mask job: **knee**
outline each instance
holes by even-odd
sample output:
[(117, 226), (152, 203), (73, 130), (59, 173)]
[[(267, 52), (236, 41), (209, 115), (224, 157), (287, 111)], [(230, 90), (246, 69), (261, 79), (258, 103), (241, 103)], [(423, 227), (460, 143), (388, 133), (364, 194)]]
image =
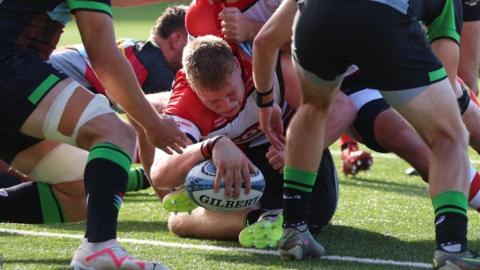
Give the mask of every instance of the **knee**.
[(113, 132), (119, 132), (123, 137), (123, 139), (129, 142), (136, 142), (137, 137), (135, 129), (131, 125), (120, 120), (117, 120), (118, 123), (116, 127), (116, 131)]
[(185, 214), (179, 213), (181, 214), (171, 214), (168, 219), (168, 228), (170, 232), (178, 236), (182, 237), (186, 237), (190, 235), (187, 226), (187, 222), (185, 222)]
[(304, 107), (310, 111), (317, 113), (327, 113), (333, 106), (333, 104), (337, 105), (339, 103), (343, 101), (337, 101), (334, 97), (330, 96), (308, 96), (304, 95), (303, 101), (302, 104)]
[(344, 117), (348, 117), (351, 121), (351, 123), (357, 114), (357, 110), (355, 106), (351, 100), (344, 94), (344, 93), (340, 92), (339, 93), (335, 99), (334, 104), (335, 108), (340, 108), (341, 112)]
[(111, 120), (108, 121), (108, 126), (103, 129), (98, 129), (99, 133), (97, 134), (100, 138), (101, 137), (112, 139), (117, 138), (117, 137), (127, 141), (134, 142), (136, 139), (136, 133), (134, 128), (129, 124), (121, 120), (117, 117), (116, 117)]
[(115, 144), (129, 152), (133, 155), (136, 139), (136, 133), (133, 127), (119, 119), (116, 115), (105, 115), (98, 117), (85, 125), (80, 130), (80, 135), (78, 139), (78, 145), (84, 149), (88, 149), (92, 146), (98, 143), (108, 142)]
[(324, 102), (317, 100), (311, 100), (309, 101), (304, 101), (300, 107), (298, 111), (302, 111), (303, 113), (302, 112), (303, 117), (312, 118), (312, 120), (317, 119), (318, 116), (323, 116), (323, 118), (326, 118), (329, 112), (330, 108), (331, 107), (329, 103)]
[(445, 129), (441, 131), (436, 132), (431, 140), (427, 141), (427, 143), (433, 151), (434, 148), (445, 148), (458, 147), (462, 149), (467, 149), (469, 140), (468, 136), (468, 132), (462, 122), (461, 125), (457, 128), (450, 127)]

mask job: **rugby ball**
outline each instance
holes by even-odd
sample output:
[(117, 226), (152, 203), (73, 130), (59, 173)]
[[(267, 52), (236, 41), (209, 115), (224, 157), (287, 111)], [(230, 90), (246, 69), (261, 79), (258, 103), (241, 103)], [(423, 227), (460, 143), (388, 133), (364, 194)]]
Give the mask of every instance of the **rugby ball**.
[(199, 163), (190, 170), (185, 179), (185, 188), (191, 199), (199, 205), (209, 210), (225, 212), (238, 211), (253, 206), (258, 202), (262, 195), (265, 187), (265, 181), (263, 176), (259, 169), (257, 168), (254, 173), (250, 175), (251, 183), (251, 189), (248, 195), (244, 193), (244, 184), (242, 183), (241, 191), (238, 198), (230, 198), (226, 199), (224, 196), (225, 187), (224, 182), (222, 179), (219, 192), (215, 193), (214, 190), (214, 184), (216, 173), (216, 166), (212, 160), (207, 160)]

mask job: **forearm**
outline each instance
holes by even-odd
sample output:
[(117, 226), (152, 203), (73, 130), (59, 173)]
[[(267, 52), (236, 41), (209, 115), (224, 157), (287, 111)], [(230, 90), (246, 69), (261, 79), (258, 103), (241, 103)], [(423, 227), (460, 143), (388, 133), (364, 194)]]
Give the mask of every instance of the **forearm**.
[(191, 168), (196, 164), (204, 159), (200, 151), (200, 147), (201, 143), (197, 143), (188, 146), (184, 151), (183, 154), (179, 154), (169, 155), (157, 148), (155, 155), (155, 159), (152, 167), (150, 173), (154, 188), (159, 196), (162, 197), (171, 192), (175, 188), (181, 186), (184, 182), (185, 177)]
[(146, 99), (131, 66), (119, 50), (116, 44), (113, 23), (111, 18), (103, 13), (86, 11), (80, 10), (75, 13), (76, 20), (78, 25), (84, 46), (90, 61), (95, 72), (104, 86), (108, 91), (108, 95), (124, 109), (128, 114), (132, 118), (144, 128), (149, 128), (156, 124), (158, 117), (154, 109)]
[(291, 40), (293, 19), (296, 9), (294, 1), (284, 1), (274, 14), (262, 28), (255, 38), (253, 46), (253, 59), (254, 79), (255, 85), (260, 92), (268, 91), (272, 86), (274, 73), (279, 50), (283, 45)]
[(264, 22), (260, 22), (249, 20), (249, 24), (248, 29), (249, 27), (247, 41), (252, 42), (264, 24)]
[(275, 73), (276, 61), (278, 54), (278, 50), (269, 45), (269, 44), (261, 39), (255, 39), (254, 43), (253, 52), (253, 77), (255, 86), (259, 92), (267, 92), (272, 88), (273, 84), (273, 77)]
[(456, 84), (457, 70), (459, 62), (460, 51), (459, 50), (459, 46), (454, 40), (444, 38), (436, 40), (431, 44), (432, 50), (441, 62), (447, 72), (448, 78), (455, 92), (457, 97), (458, 97), (462, 94), (461, 91), (457, 90)]
[(120, 105), (127, 114), (144, 128), (149, 128), (149, 126), (155, 122), (151, 120), (157, 118), (157, 113), (151, 104), (147, 100), (137, 80), (131, 67), (125, 58), (120, 53), (114, 57), (110, 57), (109, 60), (98, 63), (92, 62), (92, 65), (98, 76), (107, 90), (108, 95)]

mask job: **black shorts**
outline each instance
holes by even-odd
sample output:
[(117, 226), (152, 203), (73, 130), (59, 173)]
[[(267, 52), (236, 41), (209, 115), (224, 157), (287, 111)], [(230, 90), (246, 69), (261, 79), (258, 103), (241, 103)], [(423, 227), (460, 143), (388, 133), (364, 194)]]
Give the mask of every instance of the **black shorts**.
[[(334, 163), (329, 151), (327, 149), (323, 154), (321, 163), (318, 172), (317, 180), (312, 192), (312, 196), (310, 208), (309, 223), (311, 227), (319, 229), (328, 223), (335, 213), (338, 201), (338, 179)], [(265, 209), (279, 209), (283, 208), (283, 175), (271, 167), (265, 155), (267, 153), (269, 144), (265, 144), (245, 150), (245, 155), (261, 170), (266, 182), (265, 190), (260, 201), (261, 207)]]
[(463, 21), (466, 22), (479, 21), (480, 19), (480, 0), (462, 0), (463, 16)]
[(384, 111), (391, 108), (384, 99), (377, 99), (371, 101), (367, 103), (357, 112), (357, 116), (353, 122), (353, 126), (359, 135), (362, 139), (364, 144), (369, 148), (377, 152), (386, 153), (390, 152), (381, 146), (376, 139), (374, 125), (375, 127), (375, 120), (378, 115)]
[(4, 116), (0, 133), (15, 139), (22, 125), (46, 94), (59, 82), (67, 77), (58, 71), (49, 64), (48, 64), (37, 55), (19, 48), (5, 52), (0, 51), (0, 114)]
[(13, 139), (2, 134), (0, 134), (0, 159), (4, 161), (10, 165), (16, 155), (30, 147), (42, 141), (42, 140), (20, 133)]
[(433, 53), (420, 23), (415, 17), (404, 14), (389, 6), (372, 1), (334, 0), (307, 0), (303, 2), (299, 1), (299, 14), (296, 19), (293, 48), (294, 58), (301, 67), (324, 81), (335, 81), (353, 64), (357, 65), (362, 71), (367, 83), (366, 87), (379, 89), (383, 91), (411, 89), (426, 86), (446, 78), (446, 73), (440, 62)]

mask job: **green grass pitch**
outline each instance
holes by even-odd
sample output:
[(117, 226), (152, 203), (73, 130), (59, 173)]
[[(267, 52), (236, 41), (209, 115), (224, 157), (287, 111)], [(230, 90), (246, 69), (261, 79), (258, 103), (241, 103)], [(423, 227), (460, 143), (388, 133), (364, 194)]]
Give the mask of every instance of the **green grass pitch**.
[[(326, 247), (329, 256), (322, 260), (299, 262), (285, 262), (272, 255), (273, 251), (267, 251), (262, 254), (256, 254), (251, 250), (238, 250), (239, 246), (236, 241), (214, 241), (180, 238), (168, 232), (166, 223), (168, 214), (161, 210), (160, 202), (153, 194), (151, 189), (140, 192), (127, 194), (119, 217), (118, 232), (120, 238), (125, 239), (123, 244), (131, 253), (144, 259), (158, 260), (168, 265), (173, 269), (346, 269), (418, 269), (427, 268), (431, 261), (434, 245), (433, 213), (426, 186), (419, 177), (406, 176), (402, 173), (409, 165), (391, 155), (375, 155), (372, 171), (359, 173), (356, 177), (345, 177), (340, 174), (340, 200), (337, 212), (331, 224), (326, 227), (317, 238)], [(78, 245), (84, 230), (84, 222), (64, 225), (38, 225), (0, 224), (0, 254), (3, 259), (4, 269), (66, 269), (73, 252)], [(478, 249), (480, 242), (480, 236), (478, 232), (480, 218), (476, 211), (469, 211), (470, 225), (469, 229), (470, 248)], [(333, 151), (338, 170), (340, 165), (338, 151)], [(479, 157), (472, 154), (472, 160)]]
[[(243, 270), (258, 269), (418, 269), (427, 268), (431, 262), (434, 246), (433, 212), (426, 185), (417, 177), (410, 177), (403, 174), (408, 165), (402, 161), (390, 155), (375, 155), (372, 171), (359, 173), (356, 177), (345, 177), (340, 174), (340, 200), (337, 212), (331, 224), (326, 227), (317, 238), (326, 248), (329, 256), (322, 260), (295, 262), (284, 262), (270, 253), (258, 254), (251, 250), (238, 250), (239, 244), (234, 241), (213, 241), (179, 238), (168, 232), (167, 227), (168, 214), (161, 210), (161, 205), (151, 189), (140, 192), (127, 194), (120, 214), (118, 226), (118, 237), (125, 239), (122, 243), (132, 254), (141, 258), (159, 261), (168, 265), (173, 269), (239, 269)], [(83, 235), (85, 224), (81, 223), (62, 225), (27, 225), (2, 223), (0, 227), (0, 256), (3, 261), (3, 269), (67, 269), (73, 252), (80, 242), (79, 238)], [(117, 37), (127, 37), (139, 39), (146, 39), (155, 19), (161, 12), (164, 6), (158, 5), (149, 7), (115, 10), (113, 14), (116, 21)], [(477, 250), (480, 246), (480, 215), (474, 211), (469, 211), (469, 230), (470, 248)], [(69, 25), (60, 44), (80, 43), (80, 38), (74, 25)], [(340, 165), (338, 151), (334, 155), (338, 170)], [(472, 160), (479, 160), (478, 155), (471, 153)], [(331, 149), (338, 150), (338, 145)]]

